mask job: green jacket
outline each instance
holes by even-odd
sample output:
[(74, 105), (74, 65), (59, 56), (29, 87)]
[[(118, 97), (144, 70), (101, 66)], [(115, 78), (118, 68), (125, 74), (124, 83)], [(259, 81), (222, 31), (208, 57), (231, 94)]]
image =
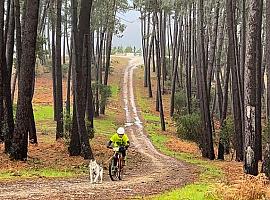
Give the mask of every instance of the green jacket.
[(127, 135), (125, 133), (122, 138), (119, 137), (117, 133), (113, 135), (110, 139), (110, 141), (113, 143), (113, 147), (117, 147), (124, 146), (124, 147), (128, 145), (129, 139)]

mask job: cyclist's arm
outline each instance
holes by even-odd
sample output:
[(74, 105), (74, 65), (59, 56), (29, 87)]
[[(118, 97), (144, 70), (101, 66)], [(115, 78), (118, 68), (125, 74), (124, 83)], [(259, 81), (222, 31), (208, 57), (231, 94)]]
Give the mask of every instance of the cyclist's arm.
[(111, 144), (112, 146), (112, 141), (110, 140), (107, 144), (107, 148), (112, 148), (112, 147)]
[(127, 150), (129, 148), (130, 144), (130, 142), (128, 140), (127, 143), (125, 147)]

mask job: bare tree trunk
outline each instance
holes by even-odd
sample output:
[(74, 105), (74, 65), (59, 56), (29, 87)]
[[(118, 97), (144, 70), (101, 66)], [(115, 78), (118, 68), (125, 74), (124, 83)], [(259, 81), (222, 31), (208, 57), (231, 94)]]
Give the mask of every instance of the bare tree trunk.
[(70, 105), (71, 105), (70, 101), (71, 85), (71, 79), (72, 67), (73, 57), (71, 54), (69, 60), (69, 65), (67, 79), (67, 92), (66, 107), (66, 115), (69, 116), (70, 116)]
[[(51, 45), (50, 30), (50, 25), (51, 27), (50, 23), (50, 19), (52, 15), (53, 14), (51, 14), (46, 18), (48, 18), (47, 21), (48, 19), (47, 30), (47, 39), (48, 49), (49, 59), (52, 59), (52, 54)], [(52, 5), (51, 6), (52, 2), (50, 5), (49, 12), (51, 13), (52, 11), (51, 7)]]
[[(80, 138), (81, 149), (84, 159), (92, 159), (94, 158), (91, 147), (89, 141), (89, 136), (87, 133), (85, 121), (86, 104), (87, 92), (86, 88), (87, 74), (87, 64), (86, 66), (87, 60), (87, 49), (88, 43), (85, 41), (88, 41), (88, 37), (90, 32), (90, 17), (92, 4), (92, 0), (91, 1), (87, 0), (81, 0), (81, 7), (79, 20), (78, 31), (77, 30), (77, 10), (76, 6), (77, 4), (76, 0), (72, 0), (73, 14), (72, 18), (73, 20), (73, 42), (74, 46), (73, 51), (74, 59), (74, 73), (75, 81), (74, 79), (75, 85), (75, 95), (74, 93), (75, 98), (76, 114), (76, 118), (78, 130), (78, 134)], [(73, 149), (72, 150), (70, 145), (70, 153)]]
[(5, 26), (2, 28), (5, 28), (4, 35), (4, 42), (6, 45), (8, 36), (9, 28), (10, 20), (11, 4), (11, 0), (7, 0), (6, 3), (6, 11)]
[(94, 33), (90, 33), (90, 40), (88, 48), (89, 54), (88, 52), (89, 61), (88, 59), (87, 77), (87, 97), (86, 114), (88, 130), (90, 129), (91, 130), (90, 135), (90, 139), (93, 139), (94, 137), (94, 130), (93, 132), (94, 126), (94, 104), (93, 100), (92, 83), (92, 48), (94, 41)]
[(167, 14), (165, 10), (162, 17), (162, 10), (161, 12), (160, 23), (161, 30), (160, 31), (160, 42), (161, 46), (160, 47), (161, 51), (161, 55), (162, 73), (162, 94), (165, 94), (165, 82), (167, 79), (167, 71), (166, 66), (167, 68), (166, 57), (166, 26), (167, 28), (166, 23)]
[(237, 141), (236, 150), (236, 160), (239, 161), (243, 160), (243, 137), (242, 132), (243, 134), (242, 125), (241, 103), (241, 90), (238, 83), (239, 83), (239, 72), (237, 63), (236, 50), (237, 47), (236, 42), (237, 38), (235, 38), (235, 13), (234, 0), (227, 0), (227, 12), (228, 34), (229, 39), (228, 54), (228, 61), (231, 67), (232, 73), (232, 86), (233, 102), (233, 106), (235, 137), (235, 141)]
[[(163, 109), (162, 96), (161, 79), (161, 67), (160, 46), (159, 48), (160, 41), (158, 36), (159, 30), (159, 25), (157, 24), (158, 20), (157, 12), (155, 10), (154, 15), (154, 23), (156, 24), (155, 29), (155, 42), (156, 46), (157, 70), (157, 78), (158, 96), (159, 108), (161, 124), (162, 131), (165, 131), (166, 127), (165, 126), (165, 122)], [(156, 1), (155, 0), (157, 6), (157, 0)]]
[(35, 68), (35, 56), (36, 44), (37, 32), (38, 18), (39, 4), (39, 0), (34, 0), (30, 1), (27, 1), (26, 7), (25, 24), (23, 27), (22, 54), (20, 73), (19, 80), (19, 91), (17, 107), (16, 118), (16, 123), (13, 138), (12, 146), (11, 157), (17, 160), (26, 160), (27, 158), (28, 145), (29, 113), (32, 103), (33, 80), (33, 76)]
[[(217, 63), (216, 68), (217, 68), (216, 72), (217, 88), (218, 101), (219, 109), (219, 114), (221, 129), (227, 125), (224, 123), (227, 116), (228, 98), (229, 81), (230, 77), (230, 64), (228, 54), (227, 57), (227, 66), (225, 70), (225, 74), (224, 91), (224, 96), (221, 85), (221, 80), (220, 76), (222, 75), (221, 68), (221, 58), (222, 48), (224, 41), (224, 36), (225, 20), (226, 18), (224, 14), (223, 19), (223, 24), (220, 30), (219, 43), (218, 51), (217, 56)], [(219, 138), (218, 155), (218, 159), (224, 160), (224, 153), (225, 149), (224, 145), (224, 141), (222, 141), (222, 137)]]
[(245, 141), (244, 145), (245, 149), (244, 166), (244, 172), (248, 174), (257, 175), (258, 173), (258, 148), (256, 148), (257, 137), (255, 129), (256, 129), (255, 120), (256, 122), (256, 67), (257, 59), (256, 61), (257, 52), (258, 44), (261, 36), (259, 31), (262, 27), (260, 22), (261, 20), (262, 4), (262, 0), (251, 0), (250, 4), (249, 27), (247, 45), (246, 63), (245, 74), (245, 135)]
[[(174, 39), (176, 43), (176, 48), (173, 52), (173, 65), (172, 82), (171, 87), (170, 112), (170, 116), (172, 117), (174, 113), (175, 103), (175, 98), (176, 86), (176, 82), (178, 71), (179, 59), (179, 55), (181, 46), (182, 36), (183, 32), (182, 34), (181, 28), (178, 32), (177, 30), (177, 35), (175, 30), (175, 32)], [(176, 20), (175, 23), (180, 24), (180, 27), (182, 27), (182, 22), (183, 24), (182, 18), (180, 22), (179, 23), (178, 19), (174, 19)], [(178, 26), (177, 24), (174, 28), (178, 30)]]
[(244, 96), (244, 84), (245, 68), (246, 50), (246, 17), (246, 0), (242, 0), (242, 15), (241, 38), (241, 50), (240, 73), (241, 80), (242, 96)]
[(203, 24), (204, 20), (204, 4), (203, 0), (199, 0), (198, 17), (199, 15), (198, 40), (198, 47), (199, 51), (198, 56), (198, 60), (202, 60), (201, 61), (198, 65), (199, 70), (197, 76), (198, 76), (198, 80), (200, 95), (200, 104), (202, 120), (203, 125), (202, 142), (202, 156), (213, 160), (215, 157), (213, 144), (212, 133), (212, 128), (210, 116), (209, 103), (206, 80), (206, 66), (207, 66), (205, 62), (206, 61), (205, 57), (204, 32), (204, 28)]
[(151, 40), (149, 45), (150, 45), (148, 52), (147, 61), (147, 72), (148, 70), (147, 77), (148, 75), (147, 79), (148, 83), (147, 82), (148, 86), (148, 97), (151, 98), (153, 97), (152, 90), (151, 75), (151, 56), (154, 43), (154, 30), (152, 33)]
[[(265, 35), (266, 39), (265, 56), (266, 60), (267, 76), (267, 115), (268, 123), (270, 123), (270, 2), (268, 1), (267, 0), (266, 7), (266, 37)], [(269, 134), (270, 136), (270, 133)], [(270, 143), (270, 140), (269, 141)]]
[(5, 116), (5, 120), (6, 120), (8, 126), (7, 128), (5, 140), (5, 152), (9, 153), (10, 151), (12, 139), (12, 135), (14, 130), (13, 109), (13, 105), (11, 97), (11, 85), (12, 67), (13, 63), (14, 43), (14, 36), (15, 26), (14, 5), (14, 1), (12, 1), (10, 7), (10, 15), (9, 26), (7, 35), (6, 52), (6, 60), (7, 62), (3, 69), (3, 72), (5, 79), (3, 79), (4, 93)]
[(109, 71), (111, 58), (110, 54), (111, 55), (112, 40), (113, 34), (110, 30), (107, 37), (107, 41), (106, 48), (107, 49), (106, 56), (105, 72), (104, 79), (104, 85), (108, 85)]
[(219, 20), (220, 4), (218, 0), (217, 2), (215, 14), (215, 22), (213, 31), (213, 35), (211, 43), (209, 59), (210, 62), (209, 63), (207, 74), (208, 88), (208, 92), (210, 97), (211, 91), (211, 84), (213, 75), (213, 71), (215, 58), (216, 53), (217, 37), (218, 30)]
[(141, 11), (141, 27), (142, 43), (142, 50), (144, 61), (145, 68), (144, 71), (144, 87), (147, 87), (147, 75), (146, 56), (147, 55), (146, 52), (146, 13), (143, 11)]
[(256, 41), (256, 46), (257, 44), (256, 51), (256, 102), (255, 131), (256, 138), (255, 139), (256, 148), (255, 151), (255, 158), (259, 161), (263, 160), (262, 159), (262, 118), (262, 81), (263, 83), (262, 74), (262, 37), (261, 39), (262, 31), (262, 23), (263, 1), (261, 0), (260, 3), (259, 18), (257, 24), (258, 22), (260, 28), (257, 30), (258, 38)]
[(57, 100), (56, 87), (56, 65), (55, 60), (56, 62), (55, 55), (56, 55), (55, 50), (56, 52), (55, 45), (55, 19), (54, 21), (55, 15), (55, 0), (51, 0), (51, 5), (50, 9), (51, 15), (52, 33), (51, 32), (52, 41), (51, 39), (52, 49), (51, 47), (52, 51), (52, 71), (53, 89), (53, 94), (54, 116), (54, 121), (56, 121), (58, 116)]
[(55, 61), (55, 65), (56, 85), (56, 94), (57, 114), (57, 120), (56, 135), (56, 139), (59, 139), (63, 137), (63, 101), (62, 82), (62, 75), (61, 56), (61, 14), (62, 0), (57, 0), (57, 7), (56, 34), (56, 42)]
[(4, 11), (4, 4), (5, 4), (4, 0), (0, 1), (0, 59), (1, 57), (0, 62), (0, 135), (2, 135), (1, 131), (2, 129), (2, 124), (4, 117), (3, 119), (4, 113), (4, 108), (3, 104), (4, 98), (4, 90), (3, 86), (4, 86), (3, 82), (4, 74), (4, 69), (6, 64), (5, 61), (5, 49), (4, 32)]
[(192, 90), (191, 73), (192, 61), (191, 56), (192, 56), (191, 52), (192, 32), (192, 10), (192, 4), (190, 4), (189, 19), (189, 30), (186, 32), (189, 32), (187, 37), (188, 41), (188, 47), (187, 53), (188, 53), (187, 57), (186, 70), (186, 89), (187, 103), (188, 113), (191, 114), (191, 106)]

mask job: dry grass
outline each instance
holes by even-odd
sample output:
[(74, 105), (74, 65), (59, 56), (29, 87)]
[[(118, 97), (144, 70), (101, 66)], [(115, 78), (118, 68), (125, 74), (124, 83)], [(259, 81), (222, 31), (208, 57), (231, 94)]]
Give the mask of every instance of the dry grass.
[(180, 152), (188, 153), (193, 154), (200, 155), (200, 151), (197, 145), (195, 143), (179, 140), (181, 139), (172, 138), (166, 143), (168, 144), (166, 144), (169, 149), (173, 151)]
[(257, 176), (245, 175), (240, 178), (242, 179), (237, 180), (233, 183), (229, 184), (221, 183), (217, 184), (215, 190), (214, 188), (210, 195), (213, 195), (215, 199), (234, 200), (254, 200), (269, 199), (266, 197), (267, 192), (267, 188), (269, 185), (269, 180), (265, 176), (264, 174), (260, 174)]

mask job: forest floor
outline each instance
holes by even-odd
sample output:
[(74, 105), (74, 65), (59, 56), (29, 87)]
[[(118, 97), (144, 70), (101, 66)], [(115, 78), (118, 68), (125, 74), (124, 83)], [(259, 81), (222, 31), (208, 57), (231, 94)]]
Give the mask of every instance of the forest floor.
[[(262, 177), (248, 177), (243, 174), (241, 164), (230, 160), (230, 155), (223, 161), (209, 161), (201, 158), (200, 151), (195, 143), (181, 140), (176, 136), (175, 125), (169, 116), (169, 94), (164, 95), (164, 107), (167, 129), (164, 133), (160, 130), (159, 113), (155, 111), (155, 98), (149, 99), (147, 89), (143, 87), (143, 67), (134, 67), (143, 63), (140, 58), (112, 57), (112, 64), (113, 68), (109, 81), (113, 92), (105, 115), (95, 119), (95, 138), (90, 142), (98, 163), (102, 163), (105, 169), (104, 174), (104, 183), (94, 185), (89, 182), (87, 166), (88, 162), (79, 157), (69, 157), (67, 149), (67, 140), (55, 142), (55, 124), (53, 120), (52, 91), (52, 84), (50, 70), (45, 67), (40, 67), (37, 74), (35, 95), (33, 100), (39, 141), (38, 145), (29, 145), (29, 159), (25, 162), (10, 161), (7, 155), (3, 153), (3, 144), (0, 144), (0, 199), (127, 199), (187, 199), (194, 200), (225, 199), (235, 200), (255, 199), (254, 194), (259, 199), (266, 194), (266, 199), (270, 199), (270, 191), (268, 182)], [(112, 152), (104, 147), (106, 142), (115, 131), (117, 127), (126, 123), (128, 127), (128, 133), (132, 141), (132, 145), (129, 151), (124, 181), (113, 182), (109, 180), (107, 165)], [(156, 80), (153, 73), (153, 87), (155, 97), (155, 90)], [(63, 91), (66, 91), (66, 78), (63, 82)]]
[[(148, 89), (143, 87), (143, 81), (144, 71), (142, 66), (135, 71), (134, 83), (137, 87), (135, 92), (138, 106), (141, 110), (141, 113), (146, 132), (154, 145), (158, 150), (165, 154), (198, 166), (200, 170), (199, 178), (196, 182), (185, 187), (170, 191), (160, 195), (153, 196), (149, 199), (199, 199), (203, 200), (214, 199), (237, 200), (264, 199), (270, 199), (270, 186), (268, 181), (262, 173), (258, 177), (248, 176), (243, 173), (243, 167), (242, 163), (234, 162), (235, 156), (232, 160), (232, 154), (226, 155), (224, 161), (217, 160), (211, 161), (202, 158), (197, 144), (187, 141), (181, 140), (176, 134), (176, 127), (169, 113), (170, 99), (170, 94), (168, 93), (163, 96), (163, 102), (166, 125), (166, 131), (164, 132), (160, 130), (159, 112), (156, 111), (156, 103), (155, 98), (148, 98)], [(152, 81), (153, 97), (156, 97), (156, 78), (153, 72), (151, 79)], [(217, 155), (217, 148), (218, 143), (215, 141), (215, 154)], [(218, 123), (215, 123), (217, 134), (219, 130)]]
[[(0, 145), (0, 199), (117, 199), (129, 198), (136, 199), (151, 195), (159, 194), (165, 191), (180, 187), (193, 182), (199, 177), (199, 169), (193, 165), (162, 154), (155, 149), (144, 132), (139, 112), (134, 99), (132, 74), (134, 67), (142, 62), (140, 59), (135, 58), (131, 60), (124, 58), (119, 59), (113, 58), (112, 64), (114, 68), (110, 81), (112, 87), (113, 93), (106, 115), (101, 117), (96, 120), (96, 137), (91, 143), (97, 161), (105, 166), (104, 183), (100, 184), (90, 184), (88, 176), (87, 161), (77, 157), (69, 157), (65, 140), (56, 142), (54, 130), (55, 124), (52, 119), (52, 88), (50, 75), (47, 73), (39, 75), (36, 82), (36, 89), (34, 100), (35, 118), (37, 122), (37, 126), (39, 142), (38, 145), (29, 145), (29, 159), (25, 162), (10, 161), (7, 155), (3, 153), (3, 144)], [(111, 134), (113, 134), (117, 126), (122, 125), (127, 122), (128, 128), (128, 133), (132, 143), (131, 147), (128, 153), (128, 157), (124, 181), (110, 182), (106, 168), (109, 159), (112, 152), (105, 148), (105, 144)], [(65, 80), (63, 86), (65, 89)]]

